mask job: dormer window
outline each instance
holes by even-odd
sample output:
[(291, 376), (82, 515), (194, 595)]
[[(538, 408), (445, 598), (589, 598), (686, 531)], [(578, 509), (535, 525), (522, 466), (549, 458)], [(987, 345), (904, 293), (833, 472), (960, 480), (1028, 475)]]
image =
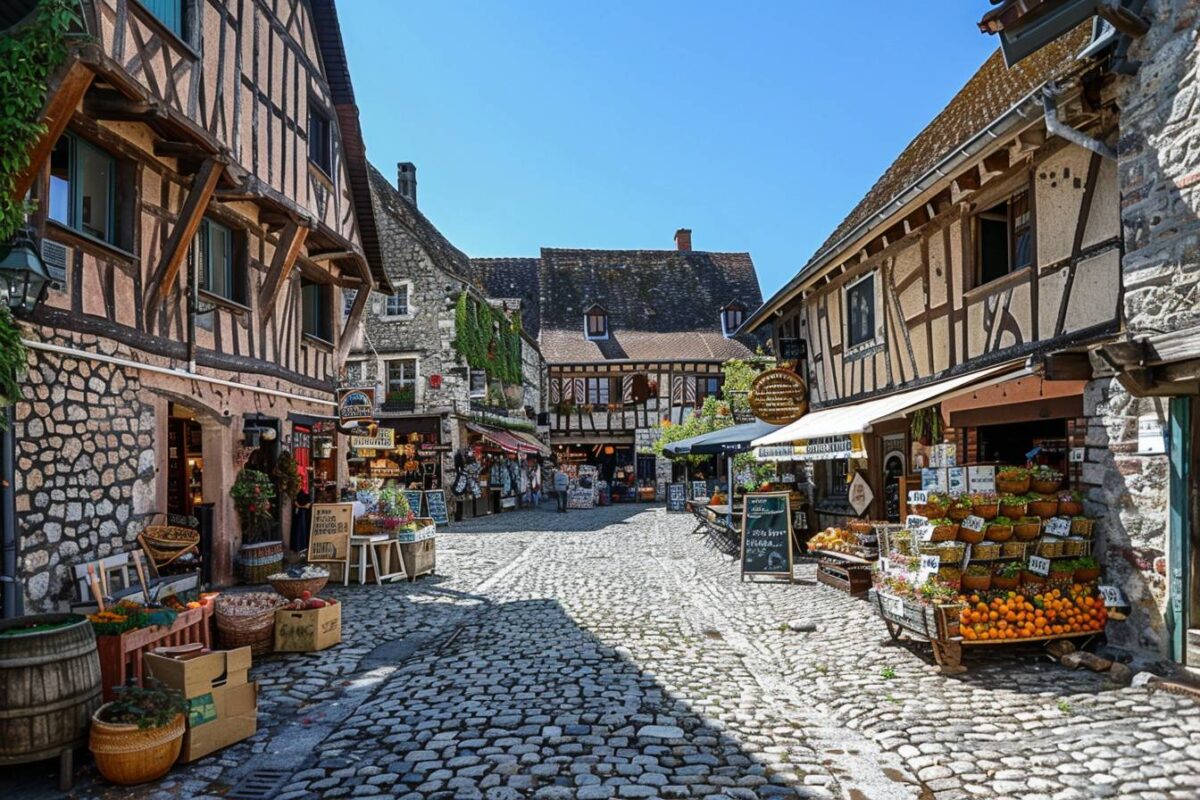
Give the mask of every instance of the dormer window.
[(723, 333), (727, 337), (732, 336), (743, 323), (745, 314), (745, 307), (739, 303), (735, 302), (729, 304), (722, 309), (721, 316)]
[(592, 340), (600, 340), (607, 339), (609, 335), (607, 311), (602, 307), (598, 305), (594, 305), (585, 312), (585, 334), (587, 339)]

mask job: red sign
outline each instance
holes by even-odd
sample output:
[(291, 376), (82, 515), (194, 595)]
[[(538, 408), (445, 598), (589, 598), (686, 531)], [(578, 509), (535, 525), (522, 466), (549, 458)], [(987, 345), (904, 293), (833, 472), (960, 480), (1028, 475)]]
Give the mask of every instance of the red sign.
[(429, 383), (432, 389), (437, 389), (441, 388), (442, 382), (442, 375), (438, 374), (432, 374), (429, 379)]

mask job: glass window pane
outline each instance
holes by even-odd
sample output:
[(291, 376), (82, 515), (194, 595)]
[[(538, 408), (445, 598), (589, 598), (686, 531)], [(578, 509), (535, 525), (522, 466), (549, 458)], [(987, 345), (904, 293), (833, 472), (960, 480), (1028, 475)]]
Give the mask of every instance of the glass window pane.
[(206, 245), (206, 272), (208, 279), (208, 290), (219, 296), (232, 299), (233, 293), (231, 247), (231, 232), (222, 225), (206, 221), (207, 238)]
[(51, 155), (49, 192), (47, 210), (49, 218), (65, 225), (71, 225), (70, 212), (71, 207), (70, 190), (70, 167), (72, 139), (68, 136), (62, 136), (58, 141)]
[(114, 165), (112, 157), (79, 139), (76, 143), (77, 212), (76, 228), (105, 241), (111, 241), (112, 220), (111, 193)]
[(147, 8), (166, 27), (178, 36), (183, 37), (183, 0), (141, 0), (141, 4)]

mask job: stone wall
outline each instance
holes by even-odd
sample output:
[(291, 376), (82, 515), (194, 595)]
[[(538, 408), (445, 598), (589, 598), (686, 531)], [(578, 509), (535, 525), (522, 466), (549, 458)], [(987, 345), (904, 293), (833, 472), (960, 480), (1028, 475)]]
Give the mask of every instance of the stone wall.
[[(23, 576), (26, 613), (60, 610), (75, 597), (72, 566), (131, 548), (155, 502), (155, 414), (140, 384), (136, 370), (31, 349), (22, 402), (17, 402), (14, 432), (16, 447), (15, 494), (19, 541), (19, 571)], [(73, 339), (58, 334), (43, 340), (62, 346), (93, 349), (108, 355), (130, 356), (112, 341), (81, 335)]]

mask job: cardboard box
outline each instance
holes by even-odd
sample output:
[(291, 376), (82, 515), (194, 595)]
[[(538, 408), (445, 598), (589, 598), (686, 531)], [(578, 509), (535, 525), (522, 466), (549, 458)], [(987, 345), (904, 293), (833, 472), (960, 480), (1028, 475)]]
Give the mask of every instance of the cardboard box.
[(251, 651), (249, 647), (228, 651), (219, 651), (184, 661), (179, 661), (147, 653), (143, 660), (148, 673), (163, 683), (182, 692), (189, 704), (187, 727), (180, 756), (180, 762), (190, 762), (254, 735), (257, 729), (257, 685), (248, 681), (248, 671), (251, 664)]
[(304, 652), (319, 651), (340, 643), (341, 639), (341, 608), (342, 604), (340, 602), (321, 608), (301, 611), (284, 609), (276, 611), (274, 647), (276, 652)]

